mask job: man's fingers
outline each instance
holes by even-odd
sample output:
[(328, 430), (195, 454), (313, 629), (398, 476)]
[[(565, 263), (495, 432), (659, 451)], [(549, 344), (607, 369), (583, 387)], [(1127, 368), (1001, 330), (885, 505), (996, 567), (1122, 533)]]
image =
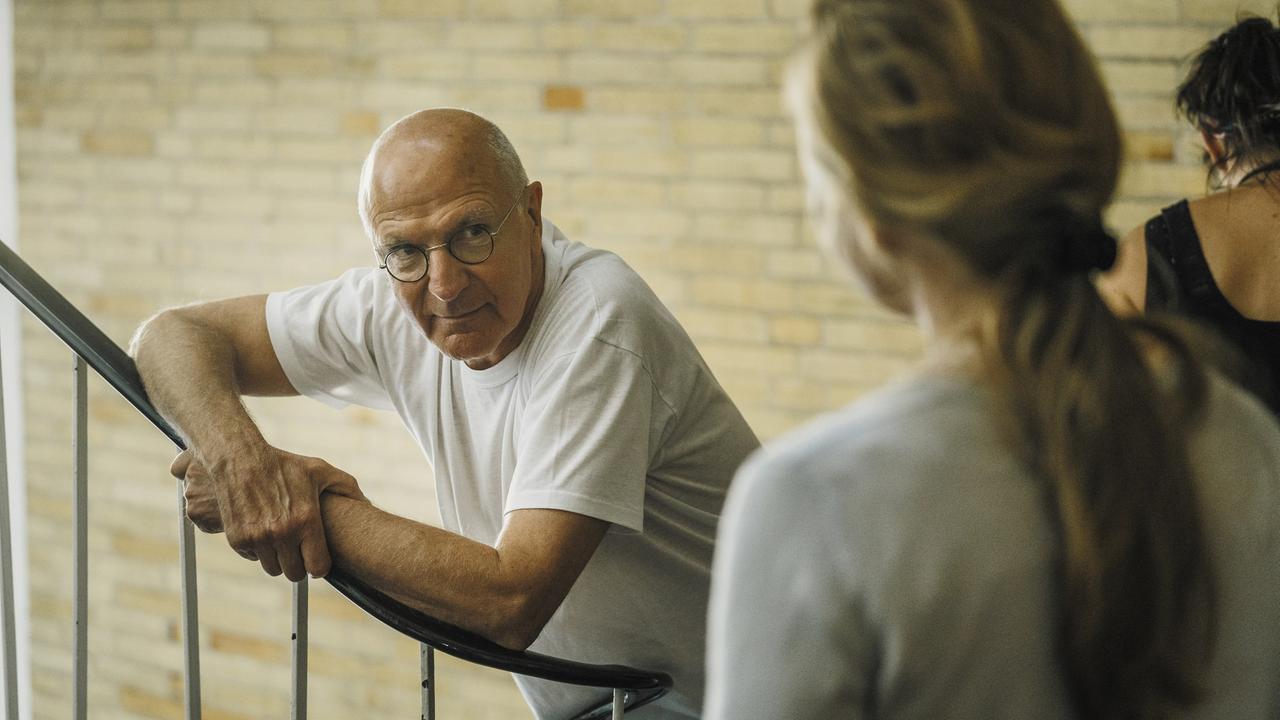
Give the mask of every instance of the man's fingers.
[(257, 550), (253, 551), (265, 572), (269, 575), (273, 577), (279, 576), (282, 572), (282, 568), (274, 548), (267, 547), (261, 550)]
[(279, 563), (284, 575), (291, 581), (295, 582), (303, 579), (306, 575), (305, 564), (297, 546), (276, 544), (276, 553)]
[(321, 578), (327, 575), (331, 567), (331, 558), (322, 528), (304, 534), (299, 547), (305, 566), (306, 572), (316, 578)]

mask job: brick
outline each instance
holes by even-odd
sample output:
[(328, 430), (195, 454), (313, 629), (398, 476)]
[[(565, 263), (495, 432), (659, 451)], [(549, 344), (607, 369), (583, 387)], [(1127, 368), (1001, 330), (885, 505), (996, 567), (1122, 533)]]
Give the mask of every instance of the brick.
[(377, 113), (370, 111), (354, 111), (344, 113), (339, 124), (344, 133), (359, 135), (370, 135), (375, 136), (380, 133), (381, 127)]
[(690, 208), (696, 210), (755, 210), (764, 205), (765, 191), (759, 184), (748, 182), (720, 181), (681, 181), (673, 185), (671, 195), (672, 203), (677, 206)]
[(334, 0), (274, 0), (273, 2), (255, 4), (254, 9), (256, 16), (263, 19), (279, 21), (295, 21), (299, 18), (306, 18), (320, 20), (339, 17), (338, 3)]
[(613, 179), (606, 177), (588, 176), (573, 179), (568, 188), (569, 199), (573, 202), (590, 207), (658, 207), (665, 203), (666, 197), (665, 183), (651, 180), (637, 179)]
[(1063, 0), (1063, 7), (1072, 19), (1080, 23), (1108, 22), (1112, 23), (1149, 21), (1163, 19), (1171, 21), (1178, 17), (1180, 0), (1126, 0), (1119, 2), (1112, 0)]
[(180, 129), (187, 130), (243, 130), (248, 129), (251, 119), (251, 113), (245, 108), (230, 106), (192, 106), (179, 109), (175, 119), (175, 126)]
[(754, 18), (762, 16), (766, 10), (764, 0), (690, 0), (692, 1), (674, 3), (668, 8), (668, 12), (675, 17), (694, 18), (698, 19), (707, 18)]
[(748, 178), (759, 180), (787, 180), (796, 177), (795, 162), (792, 152), (761, 150), (700, 150), (692, 154), (690, 171), (693, 176), (733, 179)]
[(644, 57), (620, 57), (615, 55), (596, 53), (571, 55), (567, 60), (566, 77), (569, 81), (586, 84), (599, 83), (657, 83), (666, 81), (669, 77), (667, 63), (664, 59)]
[(393, 79), (425, 79), (452, 80), (464, 75), (470, 67), (470, 62), (466, 57), (454, 52), (410, 52), (382, 55), (377, 62), (377, 77)]
[(196, 48), (215, 49), (260, 50), (266, 49), (270, 44), (270, 33), (263, 24), (250, 22), (210, 22), (197, 24), (194, 29), (193, 42)]
[(768, 327), (764, 317), (760, 313), (716, 310), (690, 310), (680, 314), (680, 322), (690, 334), (700, 339), (739, 341), (761, 343), (768, 339)]
[(637, 113), (641, 114), (654, 113), (675, 113), (685, 110), (689, 101), (688, 94), (661, 87), (636, 86), (624, 87), (599, 86), (591, 88), (591, 108), (603, 113)]
[(496, 50), (532, 50), (538, 46), (538, 30), (532, 23), (522, 22), (477, 22), (456, 20), (448, 23), (442, 28), (443, 44), (449, 47), (464, 51), (485, 52)]
[(1180, 80), (1178, 64), (1172, 61), (1150, 61), (1122, 60), (1101, 62), (1101, 70), (1108, 87), (1114, 92), (1126, 95), (1133, 94), (1149, 94), (1168, 99), (1171, 107), (1173, 91)]
[(607, 23), (593, 27), (590, 32), (591, 46), (599, 50), (616, 51), (639, 51), (651, 53), (668, 52), (682, 48), (686, 44), (688, 32), (683, 26), (670, 24)]
[(380, 0), (379, 7), (379, 16), (388, 17), (430, 17), (434, 18), (457, 17), (463, 15), (464, 5), (463, 0), (433, 0), (426, 2), (419, 0)]
[(272, 86), (266, 81), (255, 79), (211, 79), (198, 83), (194, 90), (194, 101), (199, 104), (217, 105), (250, 106), (266, 104), (273, 98)]
[(655, 118), (635, 116), (585, 116), (572, 118), (570, 122), (570, 135), (578, 142), (590, 144), (597, 143), (625, 143), (631, 145), (666, 139), (667, 124)]
[(201, 52), (183, 52), (176, 54), (174, 62), (176, 74), (184, 77), (198, 76), (234, 77), (238, 79), (253, 75), (254, 70), (252, 58), (239, 54), (199, 51)]
[(277, 27), (271, 32), (271, 45), (276, 48), (290, 50), (323, 50), (334, 51), (345, 50), (351, 47), (352, 33), (348, 25), (340, 23), (309, 23), (305, 24), (290, 24)]
[(531, 18), (554, 17), (559, 9), (559, 0), (471, 0), (471, 11), (475, 16), (485, 18)]
[(1174, 160), (1174, 140), (1172, 134), (1157, 132), (1131, 132), (1124, 135), (1126, 158), (1133, 160), (1149, 160), (1166, 162)]
[(1180, 26), (1144, 25), (1101, 25), (1085, 29), (1085, 37), (1092, 50), (1103, 59), (1132, 59), (1181, 60), (1213, 37), (1210, 31)]
[(869, 350), (899, 354), (910, 357), (918, 356), (923, 351), (924, 341), (920, 331), (915, 325), (907, 321), (885, 322), (862, 320), (847, 320), (827, 319), (822, 324), (823, 339), (829, 347), (853, 350)]
[(266, 53), (255, 58), (254, 66), (260, 74), (272, 77), (309, 77), (331, 74), (336, 66), (336, 59), (328, 53), (312, 52), (295, 52), (291, 53)]
[(233, 20), (248, 19), (253, 16), (253, 10), (254, 0), (183, 0), (175, 4), (176, 16), (181, 19), (210, 20)]
[(583, 23), (577, 22), (560, 22), (558, 23), (545, 23), (540, 30), (540, 42), (544, 48), (554, 50), (572, 50), (587, 49), (592, 47), (592, 32), (590, 27)]
[(1234, 22), (1240, 12), (1248, 12), (1265, 17), (1274, 17), (1275, 5), (1269, 0), (1182, 0), (1182, 16), (1188, 20), (1210, 24), (1217, 28), (1216, 32), (1220, 32)]
[(765, 117), (783, 117), (784, 107), (780, 93), (775, 87), (767, 89), (745, 89), (731, 90), (709, 89), (697, 93), (691, 98), (693, 109), (699, 112), (714, 115)]
[(266, 641), (258, 638), (226, 631), (215, 630), (209, 633), (209, 647), (214, 651), (251, 657), (260, 660), (283, 662), (289, 657), (289, 651), (285, 643)]
[(110, 19), (159, 20), (170, 18), (172, 14), (172, 4), (167, 0), (111, 0), (103, 3), (101, 10), (102, 17)]
[(1115, 109), (1123, 128), (1130, 131), (1139, 130), (1167, 130), (1177, 127), (1180, 123), (1174, 115), (1170, 101), (1166, 98), (1157, 98), (1137, 96), (1120, 97), (1115, 103)]
[(626, 2), (617, 2), (617, 0), (563, 0), (562, 6), (562, 12), (570, 16), (585, 16), (615, 18), (637, 18), (654, 16), (662, 13), (666, 4), (665, 0), (630, 0)]
[(755, 146), (761, 144), (765, 135), (763, 125), (755, 120), (727, 119), (704, 117), (692, 117), (675, 121), (673, 129), (675, 138), (678, 144), (700, 146)]
[(154, 46), (154, 34), (151, 28), (145, 25), (127, 24), (106, 24), (93, 27), (83, 28), (80, 37), (80, 43), (86, 48), (137, 50), (148, 49)]
[(1120, 178), (1120, 194), (1125, 197), (1159, 198), (1163, 197), (1195, 195), (1204, 192), (1206, 173), (1201, 167), (1179, 165), (1167, 163), (1141, 162), (1130, 162), (1125, 164)]
[(585, 109), (585, 93), (581, 87), (575, 86), (554, 85), (544, 88), (542, 105), (545, 109), (555, 111), (579, 111)]
[(112, 132), (102, 131), (84, 133), (82, 137), (82, 147), (86, 153), (109, 155), (127, 155), (142, 156), (149, 155), (153, 152), (154, 142), (152, 136), (148, 134), (139, 132), (116, 131)]
[(781, 345), (808, 346), (817, 346), (822, 338), (822, 327), (820, 322), (812, 317), (791, 315), (771, 319), (769, 326), (771, 339), (776, 343)]
[(717, 23), (696, 26), (692, 48), (697, 51), (716, 53), (761, 54), (777, 54), (786, 53), (797, 47), (801, 34), (794, 25), (785, 23), (763, 24)]
[(558, 56), (551, 54), (485, 52), (474, 58), (471, 70), (471, 77), (480, 80), (510, 80), (539, 82), (562, 75), (562, 61)]
[(671, 77), (693, 84), (705, 84), (721, 86), (744, 85), (758, 85), (766, 83), (768, 78), (767, 65), (759, 59), (686, 56), (677, 58), (671, 62)]

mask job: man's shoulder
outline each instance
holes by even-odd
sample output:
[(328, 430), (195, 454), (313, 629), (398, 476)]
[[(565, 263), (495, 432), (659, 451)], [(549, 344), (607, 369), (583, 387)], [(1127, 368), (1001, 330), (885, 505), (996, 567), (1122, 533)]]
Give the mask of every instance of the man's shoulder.
[(673, 336), (681, 342), (689, 342), (678, 322), (643, 278), (619, 256), (613, 253), (566, 240), (561, 236), (552, 247), (558, 266), (557, 284), (540, 319), (540, 334), (571, 337), (577, 342), (599, 340), (638, 353), (655, 337)]

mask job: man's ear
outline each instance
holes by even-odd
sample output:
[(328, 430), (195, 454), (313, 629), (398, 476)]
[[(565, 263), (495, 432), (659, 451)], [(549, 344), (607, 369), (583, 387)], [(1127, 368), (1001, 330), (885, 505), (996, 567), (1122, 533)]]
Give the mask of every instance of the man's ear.
[(535, 180), (527, 186), (528, 198), (526, 206), (526, 212), (538, 233), (539, 238), (542, 234), (542, 225), (541, 206), (543, 195), (543, 188), (540, 182)]

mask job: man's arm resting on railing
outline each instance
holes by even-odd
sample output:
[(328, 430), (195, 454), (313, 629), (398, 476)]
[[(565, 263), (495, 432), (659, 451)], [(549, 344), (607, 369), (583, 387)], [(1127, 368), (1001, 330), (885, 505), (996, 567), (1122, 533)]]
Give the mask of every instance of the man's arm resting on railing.
[[(325, 492), (320, 501), (329, 550), (338, 566), (381, 591), (432, 616), (481, 635), (503, 646), (523, 651), (534, 640), (557, 609), (602, 540), (609, 523), (572, 512), (548, 509), (526, 509), (510, 512), (494, 547), (380, 510), (367, 501)], [(222, 531), (217, 498), (213, 494), (207, 471), (184, 452), (171, 468), (175, 475), (186, 477), (188, 512), (201, 529), (212, 533)], [(316, 458), (305, 458), (314, 464), (313, 473), (346, 474)]]
[(323, 515), (330, 549), (338, 566), (401, 601), (432, 616), (477, 633), (505, 647), (522, 650), (532, 643), (557, 609), (598, 546), (609, 526), (607, 522), (575, 513), (548, 509), (525, 509), (511, 512), (494, 547), (385, 512), (366, 502), (328, 493), (322, 496)]
[(226, 520), (227, 540), (240, 555), (259, 561), (266, 572), (299, 580), (308, 572), (319, 577), (329, 572), (330, 558), (319, 513), (319, 495), (326, 490), (362, 498), (351, 476), (314, 472), (314, 460), (276, 450), (267, 443), (241, 402), (240, 395), (297, 395), (275, 355), (265, 321), (265, 294), (188, 306), (164, 311), (140, 327), (130, 348), (148, 393), (156, 408), (179, 429), (202, 464), (213, 472), (215, 493)]

